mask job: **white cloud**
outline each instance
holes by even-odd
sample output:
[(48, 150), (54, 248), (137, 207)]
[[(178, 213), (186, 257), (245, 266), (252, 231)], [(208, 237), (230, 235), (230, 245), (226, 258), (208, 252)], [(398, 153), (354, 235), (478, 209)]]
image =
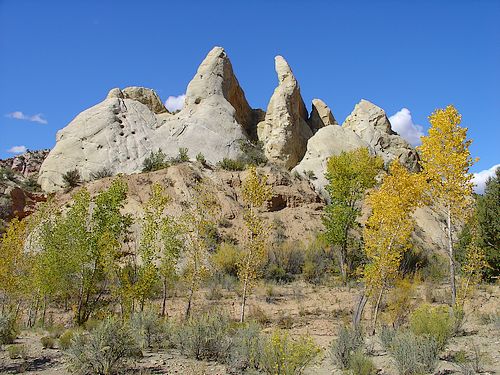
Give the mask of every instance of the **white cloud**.
[(420, 137), (424, 135), (422, 126), (418, 125), (413, 122), (410, 110), (406, 108), (402, 108), (402, 109), (393, 115), (389, 117), (393, 130), (397, 132), (402, 137), (412, 145), (417, 146), (421, 144)]
[(47, 124), (48, 122), (47, 120), (43, 118), (41, 113), (33, 115), (27, 115), (20, 111), (16, 111), (5, 115), (7, 117), (19, 120), (25, 120), (42, 124)]
[(175, 96), (169, 96), (166, 101), (165, 105), (169, 112), (174, 112), (183, 108), (184, 103), (186, 95), (182, 94), (183, 95)]
[(22, 145), (18, 146), (14, 146), (12, 147), (8, 150), (6, 150), (10, 153), (16, 154), (20, 154), (26, 152), (27, 150), (26, 146)]
[(483, 194), (484, 192), (485, 186), (488, 179), (495, 176), (496, 170), (498, 168), (500, 168), (500, 164), (496, 164), (490, 168), (473, 174), (473, 180), (472, 180), (475, 186), (474, 188), (475, 192), (479, 194)]

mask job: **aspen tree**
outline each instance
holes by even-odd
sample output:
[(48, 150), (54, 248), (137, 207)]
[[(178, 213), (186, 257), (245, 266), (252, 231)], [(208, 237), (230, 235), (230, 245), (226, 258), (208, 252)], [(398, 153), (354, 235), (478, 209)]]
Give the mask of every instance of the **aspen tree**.
[(265, 261), (266, 251), (266, 243), (268, 235), (268, 228), (258, 214), (258, 208), (262, 207), (272, 196), (272, 192), (271, 187), (267, 185), (267, 176), (259, 176), (255, 167), (251, 166), (247, 178), (244, 180), (242, 192), (244, 201), (247, 206), (244, 215), (244, 220), (247, 232), (247, 237), (243, 249), (240, 262), (238, 264), (238, 275), (243, 287), (241, 307), (240, 322), (244, 322), (247, 296), (254, 281), (257, 279), (260, 266)]
[(454, 247), (456, 226), (465, 221), (471, 210), (473, 188), (472, 177), (468, 170), (475, 162), (470, 155), (469, 147), (472, 141), (467, 139), (467, 129), (460, 126), (461, 116), (455, 107), (451, 105), (443, 109), (438, 109), (432, 113), (429, 119), (431, 125), (428, 136), (422, 137), (422, 144), (418, 149), (420, 155), (423, 172), (429, 184), (429, 192), (433, 206), (439, 209), (446, 216), (445, 230), (447, 241), (447, 250), (449, 261), (450, 284), (452, 307), (456, 304), (455, 258)]
[(373, 332), (375, 330), (380, 304), (384, 293), (397, 279), (400, 262), (404, 253), (411, 246), (410, 237), (414, 228), (414, 221), (411, 215), (415, 209), (422, 202), (421, 198), (425, 188), (425, 182), (419, 174), (411, 173), (396, 160), (390, 166), (389, 173), (384, 179), (380, 188), (370, 193), (367, 199), (372, 211), (364, 229), (365, 252), (369, 262), (364, 268), (364, 277), (365, 285), (368, 296), (375, 300), (373, 320)]

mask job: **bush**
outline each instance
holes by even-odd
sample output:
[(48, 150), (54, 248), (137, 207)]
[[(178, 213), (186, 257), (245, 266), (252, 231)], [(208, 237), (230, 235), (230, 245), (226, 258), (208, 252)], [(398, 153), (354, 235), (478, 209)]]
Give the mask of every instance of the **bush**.
[(189, 161), (188, 150), (189, 152), (188, 148), (179, 148), (178, 155), (170, 160), (170, 163), (174, 165), (180, 163)]
[(87, 374), (117, 374), (123, 369), (125, 360), (128, 358), (135, 357), (140, 354), (140, 350), (136, 341), (133, 336), (131, 331), (127, 326), (112, 318), (108, 318), (97, 326), (94, 330), (89, 333), (82, 333), (76, 334), (68, 351), (69, 361), (70, 365), (74, 371)]
[(307, 170), (303, 172), (305, 177), (310, 180), (314, 180), (318, 178), (315, 175), (314, 171), (310, 170)]
[(229, 320), (227, 316), (220, 313), (206, 313), (196, 317), (192, 317), (189, 321), (178, 327), (175, 341), (176, 345), (181, 351), (185, 355), (191, 358), (197, 359), (216, 360), (222, 362), (226, 359), (230, 345), (227, 335), (229, 330)]
[(254, 322), (242, 324), (231, 337), (231, 345), (228, 358), (227, 359), (227, 363), (231, 371), (238, 373), (242, 373), (247, 369), (258, 369), (259, 363), (259, 359), (261, 355), (261, 345), (260, 326)]
[(268, 160), (264, 153), (263, 148), (263, 143), (260, 141), (254, 143), (247, 141), (242, 141), (240, 144), (240, 149), (243, 155), (239, 157), (238, 161), (246, 165), (262, 166), (266, 164)]
[(0, 181), (13, 180), (15, 175), (14, 171), (11, 168), (7, 167), (4, 167), (0, 168)]
[(144, 348), (154, 348), (156, 349), (168, 347), (170, 344), (170, 329), (167, 322), (152, 311), (144, 311), (133, 314), (131, 318), (131, 327), (140, 344)]
[(196, 155), (196, 161), (202, 164), (202, 165), (206, 165), (206, 160), (204, 155), (201, 152)]
[(396, 334), (392, 341), (390, 352), (396, 363), (396, 367), (401, 375), (422, 375), (433, 371), (437, 363), (439, 348), (434, 338), (426, 336), (418, 336), (410, 331), (401, 331)]
[(56, 345), (56, 341), (53, 337), (49, 336), (45, 336), (40, 339), (40, 343), (41, 342), (43, 348), (46, 349), (54, 349)]
[(291, 339), (286, 331), (274, 330), (268, 338), (263, 341), (262, 352), (260, 358), (260, 366), (263, 371), (268, 374), (279, 375), (289, 375), (302, 374), (304, 369), (316, 356), (319, 352), (319, 348), (314, 343), (311, 337), (307, 336), (303, 336), (295, 340)]
[(305, 281), (316, 284), (320, 283), (329, 272), (333, 263), (333, 259), (332, 254), (328, 246), (322, 238), (318, 236), (306, 249), (304, 256), (304, 263), (302, 269), (302, 275)]
[(225, 158), (217, 164), (222, 169), (229, 171), (241, 171), (245, 170), (246, 166), (245, 163), (240, 160), (236, 160), (227, 158)]
[(217, 270), (229, 275), (233, 276), (237, 276), (238, 269), (238, 265), (241, 259), (241, 253), (236, 246), (230, 243), (224, 242), (218, 246), (216, 252), (212, 256), (212, 261)]
[(13, 316), (5, 315), (0, 315), (0, 346), (13, 343), (17, 336), (16, 321)]
[(381, 343), (385, 350), (389, 351), (391, 350), (392, 342), (396, 334), (396, 330), (392, 328), (386, 326), (382, 326), (382, 328), (379, 334), (379, 338)]
[(77, 169), (72, 169), (74, 170), (70, 170), (63, 174), (62, 178), (64, 183), (64, 186), (69, 189), (77, 186), (81, 184), (82, 181), (80, 173)]
[(410, 329), (415, 335), (422, 336), (426, 335), (434, 339), (439, 349), (443, 349), (453, 332), (454, 324), (454, 320), (448, 311), (448, 308), (444, 306), (436, 307), (431, 307), (430, 305), (424, 304), (412, 313), (410, 317)]
[(386, 312), (386, 317), (391, 325), (397, 328), (398, 327), (405, 323), (415, 303), (414, 300), (418, 283), (415, 279), (404, 278), (396, 281), (394, 290), (392, 289), (388, 297)]
[(67, 330), (59, 337), (59, 348), (63, 350), (65, 350), (69, 349), (72, 343), (72, 340), (75, 334), (75, 331), (71, 329)]
[(367, 356), (360, 351), (356, 351), (350, 358), (349, 363), (349, 368), (350, 372), (354, 375), (373, 375), (377, 374), (377, 370), (374, 365), (373, 361)]
[(363, 337), (361, 331), (358, 329), (353, 329), (344, 326), (341, 329), (337, 338), (332, 342), (330, 350), (331, 355), (335, 364), (337, 364), (340, 368), (345, 369), (349, 367), (349, 363), (352, 355), (362, 347), (364, 343)]
[(155, 152), (151, 152), (150, 156), (145, 158), (143, 162), (143, 167), (142, 171), (145, 172), (150, 172), (155, 171), (166, 168), (169, 166), (166, 156), (160, 148), (155, 154)]
[(41, 189), (40, 185), (38, 184), (37, 179), (33, 176), (29, 176), (24, 181), (23, 180), (21, 184), (23, 188), (24, 189), (28, 191), (35, 192), (40, 191)]
[(278, 282), (288, 282), (293, 280), (295, 275), (301, 274), (304, 264), (304, 252), (302, 243), (298, 241), (284, 241), (281, 245), (275, 246), (268, 251), (268, 256), (265, 274), (265, 278)]
[(113, 175), (112, 171), (108, 168), (104, 167), (95, 172), (93, 172), (90, 174), (90, 178), (93, 180), (97, 180), (102, 179), (107, 177), (111, 177)]
[(10, 359), (17, 359), (21, 358), (25, 360), (28, 358), (28, 351), (26, 346), (24, 345), (9, 345), (7, 349), (8, 353)]

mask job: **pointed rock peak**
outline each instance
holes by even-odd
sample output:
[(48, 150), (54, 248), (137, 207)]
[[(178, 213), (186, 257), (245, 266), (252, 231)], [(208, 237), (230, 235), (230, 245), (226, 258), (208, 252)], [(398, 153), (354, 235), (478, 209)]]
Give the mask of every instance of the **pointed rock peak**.
[[(233, 71), (232, 65), (225, 51), (222, 47), (214, 47), (205, 58), (199, 67), (196, 74), (187, 87), (185, 102), (185, 108), (193, 108), (208, 99), (215, 99), (212, 97), (223, 97), (235, 110), (235, 118), (238, 123), (242, 125), (248, 130), (253, 124), (253, 117), (251, 108), (248, 103), (236, 77)], [(214, 100), (219, 101), (219, 99)]]
[(294, 79), (295, 81), (295, 78), (291, 69), (289, 65), (285, 59), (281, 56), (279, 55), (275, 57), (275, 69), (278, 76), (279, 83), (281, 83), (290, 77)]
[(325, 126), (332, 125), (338, 125), (338, 124), (332, 113), (331, 109), (320, 99), (312, 99), (312, 109), (310, 117), (308, 121), (311, 128), (314, 132)]
[(362, 99), (355, 107), (351, 114), (346, 119), (343, 126), (354, 129), (365, 128), (368, 124), (378, 130), (388, 134), (395, 134), (392, 130), (391, 125), (384, 110), (376, 105), (367, 100)]

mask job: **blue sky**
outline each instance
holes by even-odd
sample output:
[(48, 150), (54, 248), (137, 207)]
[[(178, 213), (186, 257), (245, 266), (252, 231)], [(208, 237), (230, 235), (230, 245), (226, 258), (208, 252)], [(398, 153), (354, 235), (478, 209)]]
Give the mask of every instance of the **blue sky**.
[(474, 142), (471, 148), (473, 155), (481, 158), (472, 171), (479, 172), (500, 163), (500, 21), (500, 1), (424, 1), (204, 1), (50, 1), (0, 0), (0, 158), (8, 157), (13, 145), (35, 149), (54, 146), (56, 132), (83, 110), (101, 101), (111, 88), (138, 85), (155, 89), (163, 99), (183, 94), (203, 57), (215, 45), (226, 47), (236, 74), (251, 106), (265, 108), (277, 82), (274, 70), (274, 55), (281, 54), (286, 58), (300, 83), (303, 97), (309, 107), (313, 98), (321, 98), (329, 105), (338, 121), (342, 122), (362, 97), (384, 108), (390, 117), (399, 112), (398, 121), (422, 126), (424, 131), (428, 126), (427, 116), (436, 108), (454, 104), (459, 110)]

